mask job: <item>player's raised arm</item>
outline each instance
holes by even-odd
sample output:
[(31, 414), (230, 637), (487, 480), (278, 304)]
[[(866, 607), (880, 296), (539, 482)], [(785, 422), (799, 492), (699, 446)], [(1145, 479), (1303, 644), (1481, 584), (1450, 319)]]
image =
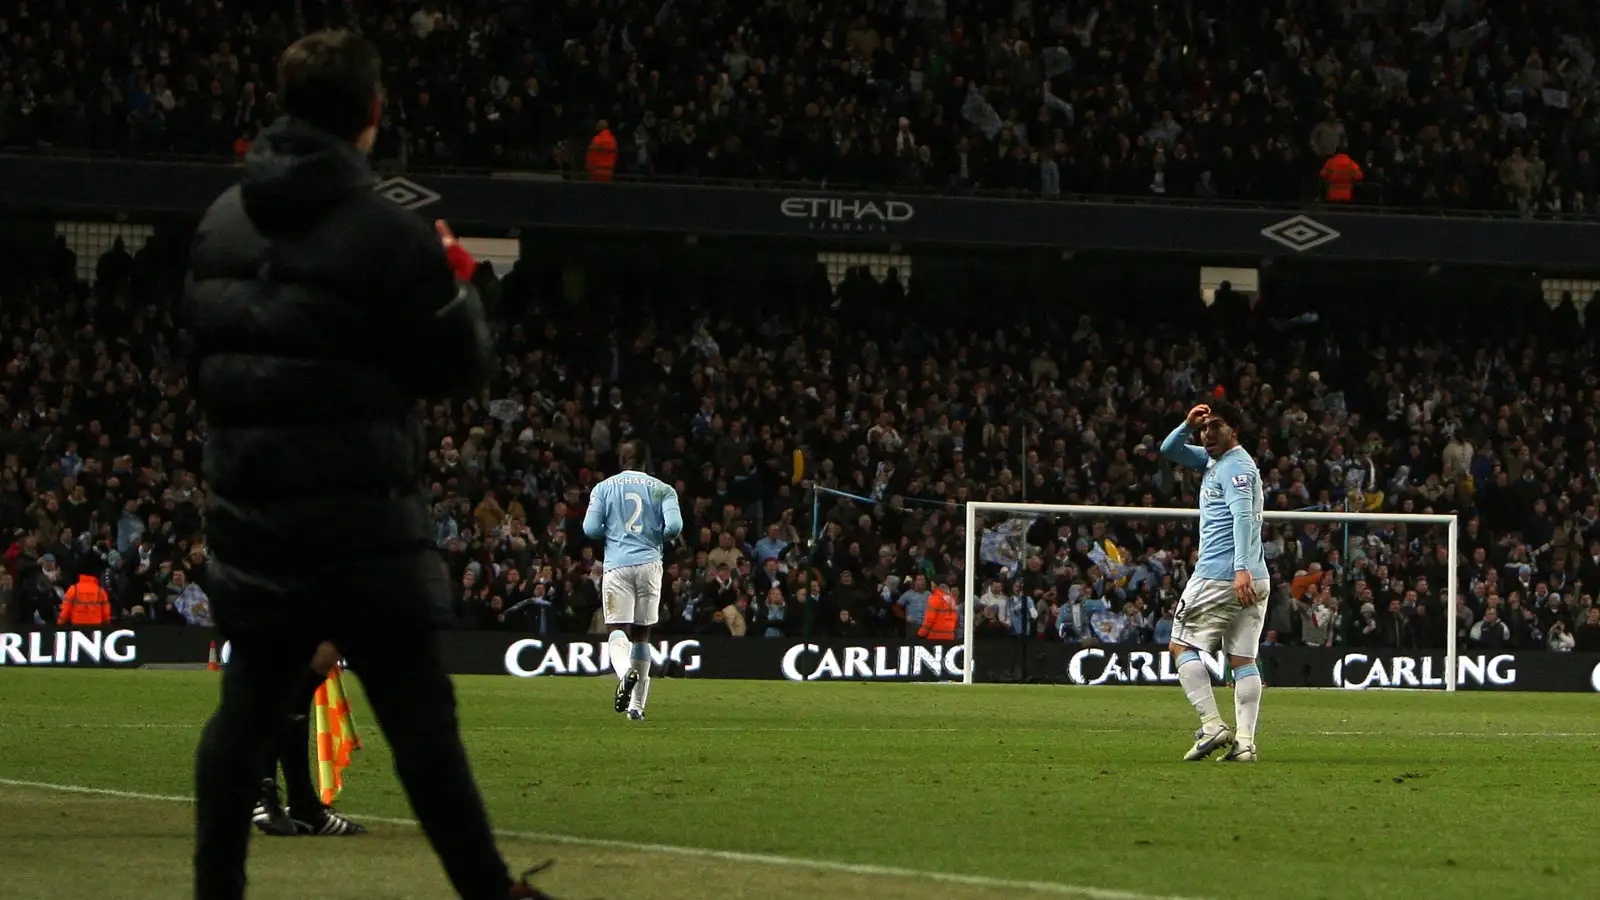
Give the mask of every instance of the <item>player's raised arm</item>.
[(604, 482), (592, 489), (589, 505), (586, 512), (583, 524), (583, 529), (586, 536), (592, 540), (599, 540), (606, 536), (604, 503), (605, 495), (603, 490)]
[(682, 531), (684, 525), (678, 496), (674, 488), (667, 487), (661, 505), (663, 524), (663, 540), (669, 542), (675, 539)]
[(1205, 469), (1210, 459), (1204, 448), (1187, 443), (1190, 432), (1197, 428), (1210, 412), (1209, 406), (1201, 404), (1191, 409), (1183, 423), (1171, 432), (1163, 442), (1160, 449), (1161, 455), (1176, 463), (1195, 469)]

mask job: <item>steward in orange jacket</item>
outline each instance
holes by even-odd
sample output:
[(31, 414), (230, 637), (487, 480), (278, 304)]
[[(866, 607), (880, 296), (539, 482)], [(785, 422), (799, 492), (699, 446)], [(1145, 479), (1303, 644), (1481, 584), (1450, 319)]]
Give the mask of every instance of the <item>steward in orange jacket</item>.
[(586, 169), (590, 181), (611, 182), (616, 167), (618, 155), (618, 145), (606, 122), (602, 120), (596, 124), (599, 130), (589, 145), (586, 156)]
[(918, 631), (918, 636), (931, 641), (956, 641), (958, 632), (960, 619), (960, 609), (953, 596), (944, 589), (940, 588), (934, 591), (929, 599), (921, 626)]
[(1350, 203), (1353, 199), (1354, 185), (1363, 180), (1364, 174), (1360, 166), (1344, 152), (1340, 151), (1328, 159), (1322, 168), (1321, 177), (1326, 185), (1326, 199), (1331, 202)]
[(66, 590), (63, 603), (58, 618), (58, 625), (68, 625), (78, 627), (91, 627), (108, 625), (111, 620), (111, 613), (109, 596), (93, 575), (80, 575), (77, 582)]

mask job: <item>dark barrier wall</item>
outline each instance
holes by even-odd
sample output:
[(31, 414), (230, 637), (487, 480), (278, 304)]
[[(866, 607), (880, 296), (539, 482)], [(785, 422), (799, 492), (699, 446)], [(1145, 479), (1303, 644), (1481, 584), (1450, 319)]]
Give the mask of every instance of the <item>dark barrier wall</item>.
[[(570, 182), (551, 177), (418, 174), (385, 179), (375, 188), (393, 201), (430, 217), (483, 226), (570, 228), (776, 237), (817, 235), (846, 240), (1037, 246), (1146, 252), (1186, 252), (1213, 256), (1282, 255), (1351, 260), (1415, 260), (1525, 266), (1586, 267), (1592, 264), (1600, 227), (1591, 223), (1317, 210), (1303, 214), (1281, 209), (1237, 209), (1198, 205), (1109, 203), (1023, 199), (789, 191), (772, 188)], [(19, 210), (119, 212), (134, 215), (197, 214), (240, 176), (237, 166), (0, 156), (0, 207)]]
[[(945, 681), (962, 679), (967, 664), (960, 645), (691, 637), (658, 640), (652, 649), (656, 666), (671, 677), (813, 681)], [(204, 663), (215, 634), (202, 628), (150, 628), (141, 631), (101, 630), (0, 633), (0, 667), (123, 667)], [(1020, 644), (979, 643), (975, 679), (985, 683), (1025, 681), (1085, 685), (1176, 685), (1173, 657), (1162, 647), (1111, 646), (1088, 648), (1059, 644)], [(1280, 687), (1379, 688), (1443, 688), (1445, 671), (1444, 654), (1346, 648), (1269, 647), (1262, 650), (1260, 665), (1267, 684)], [(604, 642), (506, 633), (461, 631), (442, 634), (444, 657), (450, 672), (460, 675), (511, 675), (524, 678), (609, 675), (611, 670)], [(1469, 649), (1458, 658), (1459, 684), (1463, 689), (1600, 692), (1600, 655), (1541, 652), (1481, 652)], [(1223, 683), (1225, 671), (1220, 653), (1206, 658), (1216, 683)], [(219, 641), (224, 664), (229, 647)]]

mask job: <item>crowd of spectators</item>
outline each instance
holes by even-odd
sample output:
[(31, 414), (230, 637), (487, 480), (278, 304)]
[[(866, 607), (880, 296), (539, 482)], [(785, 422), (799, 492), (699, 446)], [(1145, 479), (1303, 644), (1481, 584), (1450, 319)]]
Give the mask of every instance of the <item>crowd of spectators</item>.
[[(1449, 628), (1480, 647), (1600, 650), (1600, 532), (1596, 346), (1600, 315), (1579, 323), (1577, 308), (1490, 304), (1463, 315), (1462, 299), (1396, 323), (1350, 296), (1322, 311), (1255, 305), (1225, 292), (1212, 307), (1173, 297), (1131, 319), (1104, 302), (1025, 310), (999, 324), (981, 302), (939, 307), (917, 279), (852, 270), (836, 284), (819, 266), (811, 280), (728, 275), (699, 297), (690, 280), (616, 259), (606, 276), (653, 288), (649, 297), (601, 297), (575, 262), (477, 274), (496, 323), (503, 374), (481, 401), (426, 406), (436, 542), (459, 582), (457, 609), (464, 627), (560, 634), (598, 633), (598, 551), (580, 530), (589, 487), (614, 470), (617, 441), (639, 435), (653, 446), (657, 470), (683, 497), (686, 531), (667, 559), (662, 630), (687, 635), (904, 637), (922, 629), (934, 590), (961, 596), (965, 500), (1194, 507), (1196, 479), (1154, 452), (1191, 404), (1220, 391), (1248, 413), (1242, 441), (1262, 465), (1270, 508), (1456, 513), (1462, 520), (1460, 617), (1446, 621), (1444, 529), (1340, 525), (1268, 526), (1265, 544), (1273, 574), (1268, 642), (1440, 647)], [(0, 338), (9, 350), (0, 382), (1, 607), (21, 626), (53, 623), (64, 591), (80, 574), (100, 578), (119, 622), (207, 623), (201, 422), (196, 419), (173, 302), (183, 260), (156, 240), (135, 254), (118, 245), (98, 261), (91, 287), (64, 241), (47, 257), (7, 258), (0, 293)], [(976, 621), (981, 638), (1085, 642), (1163, 641), (1197, 541), (1190, 521), (1041, 517), (1019, 523), (987, 520)]]
[(1504, 0), (1129, 3), (1076, 0), (580, 0), (566, 3), (410, 2), (358, 6), (319, 0), (292, 5), (194, 0), (186, 3), (23, 4), (0, 18), (0, 144), (120, 152), (232, 155), (276, 115), (274, 60), (293, 36), (321, 26), (355, 26), (376, 40), (387, 63), (388, 101), (376, 155), (408, 164), (583, 171), (590, 139), (603, 132), (618, 150), (606, 169), (638, 177), (689, 176), (944, 189), (991, 189), (1052, 196), (1090, 194), (1296, 202), (1326, 195), (1318, 173), (1342, 149), (1365, 174), (1354, 199), (1398, 206), (1516, 210), (1531, 214), (1586, 216), (1594, 214), (1600, 120), (1595, 88), (1594, 3)]

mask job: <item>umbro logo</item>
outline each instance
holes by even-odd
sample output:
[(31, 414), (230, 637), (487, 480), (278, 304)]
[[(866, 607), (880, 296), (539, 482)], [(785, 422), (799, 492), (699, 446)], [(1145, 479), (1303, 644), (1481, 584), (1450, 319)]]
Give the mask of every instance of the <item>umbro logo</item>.
[(1271, 225), (1259, 232), (1265, 237), (1297, 252), (1303, 252), (1339, 239), (1342, 235), (1337, 231), (1307, 216), (1301, 215)]
[(403, 177), (394, 177), (385, 180), (374, 186), (374, 191), (386, 199), (404, 208), (414, 210), (423, 208), (440, 200), (442, 195)]

